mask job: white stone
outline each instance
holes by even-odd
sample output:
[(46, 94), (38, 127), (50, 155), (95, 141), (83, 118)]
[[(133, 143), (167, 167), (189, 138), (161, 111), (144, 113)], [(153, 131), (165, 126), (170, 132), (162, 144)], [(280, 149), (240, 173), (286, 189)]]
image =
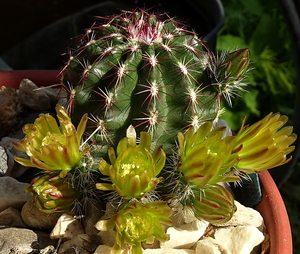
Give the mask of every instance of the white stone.
[(235, 227), (221, 228), (215, 231), (214, 237), (218, 243), (228, 250), (228, 254), (250, 254), (253, 249), (258, 245), (262, 243), (264, 239), (264, 236), (262, 232), (258, 230), (255, 226), (239, 226)]
[(22, 207), (26, 202), (28, 200), (32, 198), (30, 194), (24, 192), (24, 190), (28, 185), (28, 183), (24, 183), (20, 182), (13, 178), (12, 177), (4, 176), (5, 177), (0, 177), (0, 212), (10, 207), (18, 209), (21, 209)]
[(195, 250), (185, 249), (173, 249), (168, 248), (164, 249), (149, 249), (143, 250), (143, 254), (196, 254)]
[(76, 220), (74, 217), (67, 214), (62, 214), (58, 220), (50, 235), (51, 240), (52, 239), (58, 239), (60, 238), (71, 239), (76, 236), (82, 234), (84, 234), (84, 231), (80, 222), (81, 221)]
[(105, 245), (99, 245), (95, 251), (94, 254), (111, 254), (112, 247)]
[[(212, 237), (208, 237), (198, 241), (195, 249), (196, 253), (197, 254), (229, 254), (228, 251), (213, 238)], [(238, 254), (237, 252), (236, 254)]]
[(169, 234), (170, 238), (168, 241), (161, 243), (161, 248), (182, 249), (188, 249), (190, 248), (197, 243), (197, 241), (201, 238), (205, 231), (209, 223), (207, 222), (202, 221), (198, 220), (196, 220), (189, 223), (181, 225), (179, 228), (170, 227), (168, 228), (166, 233)]
[(14, 178), (19, 177), (24, 174), (28, 167), (22, 165), (16, 162), (15, 163), (13, 158), (14, 156), (24, 158), (24, 159), (28, 159), (28, 157), (25, 152), (20, 151), (13, 146), (13, 142), (18, 142), (21, 140), (19, 139), (8, 137), (3, 137), (0, 142), (0, 146), (2, 146), (8, 150), (11, 153), (12, 157), (12, 161), (13, 161), (12, 165), (9, 169), (5, 174), (5, 176), (9, 176), (14, 177)]
[(263, 230), (264, 225), (263, 218), (259, 212), (251, 208), (245, 206), (236, 201), (235, 200), (235, 204), (237, 208), (237, 210), (229, 221), (223, 224), (220, 224), (216, 225), (217, 227), (240, 226), (248, 226), (246, 225), (257, 227), (260, 231), (264, 231)]

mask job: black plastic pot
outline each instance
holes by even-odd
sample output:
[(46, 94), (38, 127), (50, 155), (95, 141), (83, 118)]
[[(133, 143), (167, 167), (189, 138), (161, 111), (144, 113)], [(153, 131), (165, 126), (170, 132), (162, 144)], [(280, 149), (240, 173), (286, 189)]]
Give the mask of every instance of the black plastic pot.
[(44, 28), (12, 48), (5, 50), (0, 57), (13, 69), (60, 69), (66, 59), (62, 55), (66, 50), (70, 43), (70, 39), (83, 33), (84, 29), (89, 28), (96, 20), (95, 16), (106, 16), (121, 12), (121, 10), (132, 10), (138, 7), (148, 9), (152, 12), (160, 11), (169, 13), (170, 17), (175, 16), (178, 20), (182, 20), (184, 24), (193, 28), (203, 40), (207, 42), (211, 49), (215, 49), (217, 33), (224, 23), (224, 13), (222, 4), (220, 0), (180, 0), (175, 0), (171, 2), (168, 0), (149, 0), (139, 1), (135, 0), (125, 1), (120, 0), (118, 1), (102, 1), (96, 5), (88, 7), (72, 15), (67, 16), (60, 20), (55, 22)]

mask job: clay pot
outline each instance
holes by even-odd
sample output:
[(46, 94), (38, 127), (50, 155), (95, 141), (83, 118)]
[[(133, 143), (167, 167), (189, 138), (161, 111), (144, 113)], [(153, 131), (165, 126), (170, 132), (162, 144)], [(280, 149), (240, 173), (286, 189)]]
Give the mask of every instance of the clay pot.
[[(292, 254), (292, 238), (291, 229), (287, 212), (283, 201), (279, 191), (276, 185), (268, 171), (262, 171), (259, 175), (263, 197), (262, 195), (262, 202), (258, 204), (255, 208), (263, 216), (270, 239), (270, 247), (269, 254)], [(19, 71), (8, 71), (0, 72), (0, 86), (10, 86), (16, 89), (23, 78), (27, 78), (31, 80), (39, 86), (45, 86), (57, 83), (59, 82), (59, 71), (55, 70), (30, 70), (26, 71), (23, 70)]]

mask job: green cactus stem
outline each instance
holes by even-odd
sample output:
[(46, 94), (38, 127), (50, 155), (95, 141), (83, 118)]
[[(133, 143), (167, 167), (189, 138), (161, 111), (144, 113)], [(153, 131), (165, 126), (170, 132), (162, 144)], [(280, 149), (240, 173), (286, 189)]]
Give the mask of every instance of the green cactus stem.
[(225, 55), (219, 61), (203, 43), (194, 32), (187, 30), (180, 22), (165, 15), (154, 15), (139, 9), (133, 12), (125, 11), (119, 15), (103, 18), (104, 23), (97, 23), (75, 42), (68, 61), (63, 70), (62, 84), (68, 95), (66, 106), (72, 118), (78, 122), (83, 114), (89, 113), (91, 132), (96, 132), (98, 143), (107, 149), (107, 142), (115, 146), (121, 138), (125, 136), (127, 128), (132, 125), (137, 129), (137, 133), (144, 131), (149, 132), (153, 137), (154, 146), (164, 145), (165, 153), (170, 154), (178, 132), (193, 126), (197, 128), (206, 121), (216, 121), (221, 113), (220, 102), (222, 95), (231, 94), (242, 86), (241, 80), (248, 67), (249, 59), (249, 50), (242, 50)]

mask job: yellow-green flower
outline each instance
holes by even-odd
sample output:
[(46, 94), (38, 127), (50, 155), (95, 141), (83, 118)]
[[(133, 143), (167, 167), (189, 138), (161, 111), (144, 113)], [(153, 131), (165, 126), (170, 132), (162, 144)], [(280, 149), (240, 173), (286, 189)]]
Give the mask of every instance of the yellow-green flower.
[(24, 190), (31, 194), (34, 198), (35, 205), (42, 211), (46, 213), (59, 212), (64, 211), (72, 207), (74, 201), (79, 195), (78, 191), (71, 187), (65, 180), (65, 179), (56, 174), (48, 174), (40, 176), (34, 178), (29, 186)]
[(189, 184), (201, 187), (210, 184), (214, 184), (223, 181), (235, 181), (239, 178), (228, 173), (238, 160), (238, 156), (231, 153), (234, 143), (234, 136), (223, 137), (226, 130), (226, 126), (213, 129), (211, 121), (204, 124), (195, 132), (193, 127), (189, 128), (185, 137), (182, 133), (178, 133), (178, 137), (180, 153), (179, 171), (182, 172), (184, 177)]
[(258, 172), (279, 166), (289, 162), (292, 158), (286, 156), (294, 150), (295, 146), (290, 146), (297, 138), (296, 134), (292, 133), (294, 127), (290, 126), (283, 127), (289, 118), (284, 115), (270, 113), (261, 120), (252, 125), (244, 125), (244, 120), (241, 128), (236, 136), (236, 141), (233, 152), (239, 156), (240, 160), (237, 166), (239, 170), (248, 173)]
[(139, 198), (143, 196), (148, 192), (155, 189), (156, 185), (163, 179), (156, 177), (165, 165), (166, 155), (160, 146), (156, 148), (153, 153), (150, 153), (151, 138), (150, 134), (143, 132), (140, 133), (140, 141), (138, 146), (136, 143), (136, 134), (134, 129), (132, 126), (128, 128), (127, 136), (120, 141), (117, 147), (117, 155), (112, 147), (108, 149), (108, 154), (112, 165), (110, 165), (103, 159), (99, 164), (99, 169), (101, 173), (110, 177), (112, 184), (99, 183), (95, 186), (101, 190), (115, 190), (118, 194), (127, 199), (134, 198)]
[(171, 215), (172, 211), (166, 203), (162, 201), (157, 201), (145, 204), (138, 202), (133, 202), (125, 204), (120, 208), (115, 217), (107, 220), (101, 220), (96, 223), (95, 227), (101, 231), (107, 231), (111, 229), (114, 229), (116, 233), (116, 242), (111, 253), (121, 253), (142, 254), (143, 252), (141, 245), (141, 242), (145, 242), (148, 244), (152, 244), (155, 238), (162, 242), (168, 240), (168, 236), (165, 232), (165, 226), (161, 224), (169, 225), (173, 224), (169, 218)]
[(87, 152), (88, 148), (87, 147), (81, 151), (80, 146), (80, 140), (85, 130), (87, 119), (86, 113), (82, 118), (78, 126), (77, 131), (66, 111), (61, 105), (57, 105), (56, 108), (57, 115), (60, 125), (60, 127), (54, 117), (48, 114), (40, 114), (33, 124), (26, 124), (23, 128), (23, 132), (27, 135), (19, 142), (15, 142), (14, 144), (18, 150), (26, 152), (30, 159), (25, 159), (17, 157), (14, 159), (21, 164), (26, 166), (39, 168), (48, 171), (60, 171), (60, 176), (63, 177), (72, 169), (77, 165), (83, 155)]

